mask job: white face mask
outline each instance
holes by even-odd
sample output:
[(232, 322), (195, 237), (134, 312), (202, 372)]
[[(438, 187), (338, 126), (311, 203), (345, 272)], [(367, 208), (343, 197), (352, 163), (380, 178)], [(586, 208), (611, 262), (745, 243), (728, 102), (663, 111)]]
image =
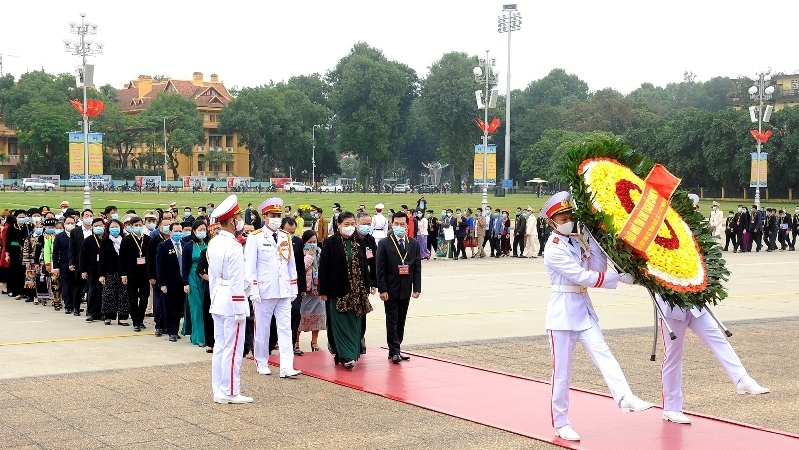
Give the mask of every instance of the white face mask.
[(573, 223), (574, 222), (570, 221), (563, 224), (558, 224), (556, 225), (556, 229), (560, 234), (565, 235), (569, 235), (572, 233), (573, 229)]
[(87, 217), (83, 219), (83, 224), (87, 226), (91, 226), (92, 225), (93, 219), (92, 217)]
[(354, 233), (356, 227), (352, 226), (343, 226), (345, 227), (340, 227), (339, 230), (340, 230), (342, 235), (349, 237), (350, 236)]
[(282, 218), (269, 218), (268, 221), (268, 226), (271, 230), (275, 231), (279, 229), (282, 222)]
[(240, 232), (243, 230), (245, 223), (244, 225), (244, 221), (236, 221), (236, 231)]
[(67, 232), (71, 232), (75, 227), (75, 225), (71, 224), (67, 224), (66, 223), (65, 228)]

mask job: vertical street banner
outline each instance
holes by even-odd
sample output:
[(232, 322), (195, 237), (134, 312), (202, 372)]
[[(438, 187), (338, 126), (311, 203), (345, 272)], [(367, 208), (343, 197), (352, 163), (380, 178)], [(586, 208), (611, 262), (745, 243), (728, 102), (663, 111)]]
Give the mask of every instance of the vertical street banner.
[[(759, 168), (760, 174), (759, 179), (761, 188), (766, 188), (767, 186), (768, 161), (767, 159), (768, 153), (762, 151), (760, 154)], [(758, 187), (758, 152), (751, 152), (751, 159), (750, 182), (750, 187)]]
[[(69, 132), (69, 156), (70, 180), (84, 180), (85, 163), (84, 144), (84, 136), (82, 132)], [(103, 175), (103, 158), (102, 133), (88, 133), (89, 143), (88, 147), (89, 153), (89, 175)]]
[[(475, 145), (474, 174), (474, 186), (483, 186), (483, 171), (484, 159), (483, 144)], [(496, 185), (496, 145), (490, 144), (487, 147), (487, 174), (486, 179), (487, 185), (491, 186)]]

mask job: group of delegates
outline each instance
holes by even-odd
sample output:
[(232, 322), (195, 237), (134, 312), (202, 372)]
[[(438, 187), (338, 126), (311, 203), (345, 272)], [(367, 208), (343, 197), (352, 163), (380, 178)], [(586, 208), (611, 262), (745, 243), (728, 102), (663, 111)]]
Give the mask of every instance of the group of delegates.
[[(455, 260), (472, 258), (501, 257), (534, 258), (542, 256), (544, 244), (552, 230), (543, 215), (536, 219), (532, 206), (525, 209), (517, 206), (515, 217), (511, 218), (509, 210), (493, 209), (489, 206), (476, 208), (475, 213), (471, 208), (461, 209), (442, 209), (440, 215), (436, 215), (432, 209), (428, 209), (428, 204), (423, 196), (417, 202), (416, 209), (409, 209), (407, 205), (401, 205), (399, 211), (409, 218), (408, 233), (420, 243), (423, 259), (450, 259)], [(392, 216), (396, 214), (394, 209), (386, 209), (384, 204), (380, 203), (375, 206), (370, 231), (378, 242), (390, 234)], [(366, 212), (363, 204), (359, 206), (358, 213)], [(331, 222), (335, 222), (337, 203), (334, 207), (334, 216)], [(484, 249), (489, 244), (489, 255)]]
[[(362, 354), (366, 352), (365, 339), (366, 315), (374, 309), (368, 296), (378, 294), (385, 307), (388, 360), (395, 364), (411, 358), (401, 352), (405, 323), (411, 298), (418, 298), (421, 291), (421, 249), (419, 243), (408, 235), (409, 217), (400, 212), (393, 216), (390, 235), (377, 239), (372, 233), (372, 217), (366, 212), (352, 213), (335, 209), (334, 226), (326, 230), (319, 207), (313, 206), (311, 228), (298, 235), (297, 221), (279, 198), (268, 198), (256, 209), (249, 205), (246, 211), (240, 211), (235, 194), (222, 201), (212, 217), (219, 221), (221, 241), (212, 242), (209, 254), (210, 304), (216, 339), (212, 364), (212, 389), (215, 403), (250, 403), (252, 398), (241, 394), (240, 379), (242, 352), (237, 349), (243, 339), (245, 352), (252, 351), (257, 373), (261, 375), (272, 375), (268, 358), (273, 349), (279, 349), (279, 377), (292, 378), (302, 373), (294, 368), (294, 358), (304, 354), (298, 347), (301, 332), (311, 331), (311, 351), (319, 351), (317, 339), (320, 330), (326, 329), (328, 349), (333, 356), (334, 364), (352, 370)], [(253, 223), (259, 219), (264, 226), (256, 229)]]
[[(136, 333), (145, 329), (145, 315), (155, 318), (155, 336), (167, 335), (169, 341), (174, 342), (183, 336), (191, 336), (191, 343), (211, 351), (213, 344), (213, 332), (203, 286), (208, 277), (202, 272), (203, 253), (210, 237), (207, 213), (214, 209), (211, 203), (197, 208), (197, 218), (193, 216), (191, 207), (185, 207), (181, 216), (175, 203), (164, 209), (149, 210), (140, 215), (130, 209), (121, 218), (116, 206), (108, 206), (96, 214), (92, 209), (73, 210), (65, 200), (55, 212), (46, 206), (25, 210), (3, 211), (0, 217), (0, 277), (3, 293), (18, 300), (46, 306), (50, 302), (55, 310), (79, 316), (85, 311), (85, 322), (101, 321), (106, 325), (132, 326)], [(180, 321), (184, 317), (183, 328), (179, 330)]]
[(792, 216), (784, 206), (779, 209), (768, 207), (760, 210), (757, 205), (751, 205), (751, 209), (743, 204), (738, 205), (736, 211), (729, 210), (725, 219), (718, 203), (714, 201), (708, 219), (708, 225), (719, 240), (725, 237), (724, 251), (729, 251), (730, 245), (735, 253), (760, 252), (765, 244), (766, 252), (781, 251), (795, 251), (796, 240), (799, 235), (799, 205), (796, 206)]

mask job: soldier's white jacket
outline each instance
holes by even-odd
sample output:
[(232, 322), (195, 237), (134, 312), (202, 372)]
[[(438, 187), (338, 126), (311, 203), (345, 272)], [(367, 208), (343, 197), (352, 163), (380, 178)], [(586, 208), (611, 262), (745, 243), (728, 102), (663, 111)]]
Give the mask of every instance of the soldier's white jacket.
[(249, 307), (245, 297), (246, 282), (244, 278), (244, 257), (241, 245), (229, 231), (221, 230), (209, 243), (207, 254), (209, 265), (208, 270), (211, 301), (210, 313), (223, 316), (229, 316), (242, 315), (249, 316)]
[(598, 318), (586, 288), (617, 288), (620, 276), (614, 272), (607, 272), (607, 260), (592, 238), (585, 246), (586, 239), (576, 235), (564, 236), (553, 232), (547, 241), (544, 252), (544, 261), (552, 286), (552, 290), (546, 313), (546, 329), (580, 331), (591, 328), (590, 316), (598, 322)]
[(277, 230), (277, 243), (274, 238), (273, 231), (266, 227), (255, 231), (248, 236), (244, 250), (245, 269), (244, 275), (251, 288), (250, 295), (257, 293), (263, 299), (294, 298), (298, 295), (296, 262), (290, 235), (281, 230)]

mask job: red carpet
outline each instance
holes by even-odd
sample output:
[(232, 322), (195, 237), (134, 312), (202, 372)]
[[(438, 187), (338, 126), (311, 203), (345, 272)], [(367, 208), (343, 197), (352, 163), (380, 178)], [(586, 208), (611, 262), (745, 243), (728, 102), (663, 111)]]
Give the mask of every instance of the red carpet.
[[(295, 367), (306, 375), (477, 423), (570, 448), (591, 449), (722, 449), (726, 450), (777, 449), (799, 449), (799, 436), (711, 417), (688, 413), (694, 423), (690, 425), (673, 424), (662, 420), (660, 408), (653, 408), (643, 412), (622, 414), (610, 396), (577, 389), (571, 391), (570, 420), (583, 440), (577, 444), (555, 438), (550, 417), (550, 385), (546, 382), (407, 353), (413, 357), (397, 366), (389, 362), (386, 349), (372, 348), (359, 361), (352, 372), (334, 364), (332, 356), (326, 352), (307, 353), (295, 359)], [(269, 363), (277, 364), (278, 357), (274, 354)]]

